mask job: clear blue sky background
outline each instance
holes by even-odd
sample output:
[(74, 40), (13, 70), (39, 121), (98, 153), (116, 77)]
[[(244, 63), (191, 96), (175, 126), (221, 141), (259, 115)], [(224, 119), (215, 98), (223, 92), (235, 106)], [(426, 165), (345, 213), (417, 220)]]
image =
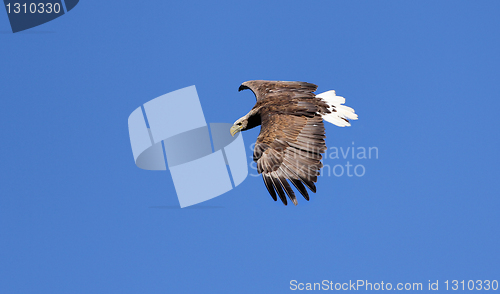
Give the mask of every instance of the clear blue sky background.
[[(177, 1), (110, 1), (82, 0), (69, 14), (23, 33), (11, 34), (6, 12), (0, 11), (0, 136), (1, 140), (0, 191), (0, 293), (290, 293), (290, 280), (305, 282), (364, 280), (374, 283), (423, 282), (439, 280), (441, 291), (445, 280), (500, 280), (499, 122), (500, 102), (500, 1), (295, 1), (209, 2)], [(321, 177), (310, 202), (300, 199), (297, 208), (272, 201), (259, 177), (249, 177), (238, 188), (196, 207), (180, 210), (169, 172), (143, 171), (134, 165), (127, 129), (127, 116), (142, 103), (176, 89), (196, 84), (207, 122), (232, 122), (247, 113), (255, 101), (251, 92), (236, 92), (241, 82), (253, 79), (301, 80), (319, 84), (319, 91), (335, 89), (360, 116), (350, 129), (327, 125), (327, 145), (346, 148), (352, 146), (378, 147), (379, 159), (349, 160), (352, 165), (362, 164), (366, 169), (364, 177)], [(247, 147), (256, 140), (258, 129), (243, 133)], [(325, 159), (325, 165), (347, 164), (345, 159)]]

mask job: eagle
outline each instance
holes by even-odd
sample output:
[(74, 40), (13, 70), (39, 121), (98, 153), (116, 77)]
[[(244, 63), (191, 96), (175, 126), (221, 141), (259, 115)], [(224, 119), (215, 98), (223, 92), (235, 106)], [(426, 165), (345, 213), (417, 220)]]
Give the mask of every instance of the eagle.
[(353, 109), (344, 105), (345, 99), (338, 95), (332, 90), (319, 94), (315, 94), (318, 85), (306, 82), (253, 80), (242, 83), (238, 91), (249, 89), (254, 93), (257, 102), (250, 112), (236, 121), (230, 129), (232, 137), (239, 132), (254, 128), (260, 125), (261, 129), (254, 148), (253, 159), (257, 164), (257, 172), (262, 175), (265, 186), (275, 202), (279, 196), (284, 205), (288, 205), (286, 195), (297, 206), (297, 199), (290, 183), (296, 188), (305, 199), (309, 202), (309, 196), (306, 187), (316, 194), (316, 183), (322, 167), (322, 155), (326, 149), (324, 120), (340, 127), (350, 126), (349, 119), (355, 121), (358, 117)]

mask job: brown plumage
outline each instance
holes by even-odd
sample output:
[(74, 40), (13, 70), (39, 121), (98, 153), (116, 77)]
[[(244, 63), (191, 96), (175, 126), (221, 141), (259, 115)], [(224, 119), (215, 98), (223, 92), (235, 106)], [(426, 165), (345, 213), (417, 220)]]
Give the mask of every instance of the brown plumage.
[(257, 102), (250, 112), (236, 122), (231, 130), (233, 134), (238, 131), (246, 130), (261, 125), (261, 130), (255, 145), (253, 158), (257, 163), (257, 171), (262, 174), (265, 186), (276, 202), (278, 196), (283, 203), (287, 204), (286, 194), (296, 206), (297, 202), (295, 194), (291, 187), (290, 182), (300, 192), (305, 199), (309, 201), (309, 196), (305, 187), (316, 193), (315, 183), (320, 173), (322, 154), (327, 148), (325, 144), (325, 129), (322, 117), (336, 111), (336, 108), (323, 99), (318, 97), (313, 92), (318, 88), (314, 84), (303, 82), (270, 81), (256, 80), (244, 82), (238, 90), (250, 89), (255, 95)]

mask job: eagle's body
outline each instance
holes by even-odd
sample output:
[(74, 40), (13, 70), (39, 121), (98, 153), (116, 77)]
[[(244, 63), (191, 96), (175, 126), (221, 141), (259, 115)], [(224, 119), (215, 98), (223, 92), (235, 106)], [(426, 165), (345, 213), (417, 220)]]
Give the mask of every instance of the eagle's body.
[(323, 119), (339, 126), (346, 126), (350, 125), (347, 119), (358, 119), (353, 109), (342, 105), (345, 101), (344, 97), (336, 96), (334, 91), (330, 91), (317, 95), (312, 93), (317, 89), (316, 85), (302, 82), (267, 81), (257, 80), (243, 83), (238, 90), (250, 89), (256, 96), (257, 102), (250, 112), (245, 116), (236, 121), (231, 130), (231, 134), (261, 125), (261, 130), (256, 143), (253, 157), (257, 164), (257, 171), (262, 174), (266, 187), (275, 201), (279, 197), (286, 206), (287, 202), (285, 192), (295, 205), (297, 205), (296, 197), (288, 181), (293, 184), (306, 200), (310, 198), (304, 185), (316, 193), (315, 183), (321, 167), (322, 154), (326, 149)]

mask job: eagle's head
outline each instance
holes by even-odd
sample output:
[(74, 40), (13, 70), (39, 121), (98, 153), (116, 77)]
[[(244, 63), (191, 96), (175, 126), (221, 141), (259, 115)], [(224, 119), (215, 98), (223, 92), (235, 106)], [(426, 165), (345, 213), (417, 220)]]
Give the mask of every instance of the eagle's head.
[(239, 132), (242, 131), (246, 130), (251, 129), (261, 124), (261, 118), (259, 112), (258, 114), (258, 109), (253, 108), (247, 115), (246, 115), (237, 120), (230, 129), (230, 132), (232, 136), (233, 136)]
[(236, 121), (230, 129), (230, 132), (232, 136), (241, 131), (246, 130), (246, 129), (248, 125), (248, 118), (246, 114), (244, 117), (242, 117)]

